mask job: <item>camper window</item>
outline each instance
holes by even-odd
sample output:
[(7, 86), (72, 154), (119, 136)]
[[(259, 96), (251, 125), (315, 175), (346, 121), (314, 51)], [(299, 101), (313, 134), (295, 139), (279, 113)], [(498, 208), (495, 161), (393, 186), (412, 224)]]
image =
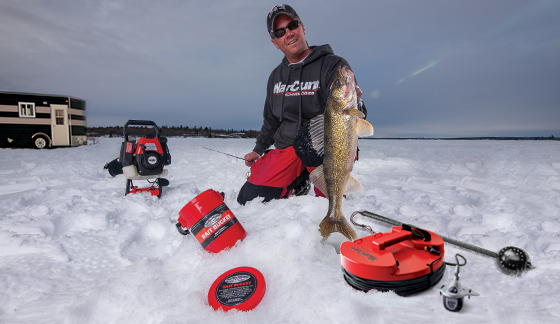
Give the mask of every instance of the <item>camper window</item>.
[(19, 116), (22, 117), (35, 117), (35, 103), (26, 103), (20, 102), (19, 105)]
[(56, 124), (57, 125), (64, 125), (64, 111), (60, 109), (56, 109), (58, 110), (55, 110)]

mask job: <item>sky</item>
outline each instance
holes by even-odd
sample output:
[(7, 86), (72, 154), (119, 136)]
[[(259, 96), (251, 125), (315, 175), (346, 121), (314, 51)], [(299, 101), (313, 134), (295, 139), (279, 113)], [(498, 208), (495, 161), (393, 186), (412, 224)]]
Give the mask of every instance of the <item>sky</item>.
[[(67, 95), (87, 100), (87, 126), (122, 126), (129, 119), (153, 120), (161, 126), (209, 127), (215, 129), (260, 129), (268, 76), (284, 55), (274, 47), (266, 30), (265, 17), (276, 2), (251, 0), (222, 0), (206, 1), (164, 0), (158, 1), (136, 0), (1, 0), (0, 5), (0, 90)], [(311, 45), (330, 44), (336, 54), (345, 58), (355, 72), (368, 112), (367, 120), (375, 127), (375, 137), (560, 136), (560, 0), (424, 0), (308, 1), (289, 2), (296, 10), (305, 26), (307, 42)]]

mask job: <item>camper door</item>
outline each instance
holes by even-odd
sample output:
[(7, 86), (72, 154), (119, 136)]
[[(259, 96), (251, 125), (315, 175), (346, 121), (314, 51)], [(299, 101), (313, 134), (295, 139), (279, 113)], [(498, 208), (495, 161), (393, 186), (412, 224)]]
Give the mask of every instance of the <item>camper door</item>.
[(51, 104), (51, 118), (52, 140), (52, 146), (66, 146), (70, 145), (69, 137), (68, 114), (68, 105), (59, 105)]

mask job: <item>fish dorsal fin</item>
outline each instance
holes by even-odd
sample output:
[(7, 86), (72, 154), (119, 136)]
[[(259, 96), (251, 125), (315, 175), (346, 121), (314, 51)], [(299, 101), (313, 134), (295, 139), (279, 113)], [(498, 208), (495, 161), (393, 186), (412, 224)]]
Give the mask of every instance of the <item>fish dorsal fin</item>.
[(327, 188), (324, 177), (323, 164), (315, 169), (311, 172), (309, 177), (314, 186), (318, 188), (324, 195), (328, 197)]
[(370, 136), (374, 134), (374, 130), (372, 125), (370, 123), (363, 119), (359, 119), (358, 121), (357, 130), (357, 135), (360, 136)]
[(356, 108), (351, 108), (344, 111), (348, 114), (354, 116), (361, 118), (364, 118), (365, 116), (365, 114)]
[(320, 114), (310, 120), (309, 128), (309, 132), (312, 146), (319, 156), (323, 158), (324, 152), (324, 114)]
[(350, 175), (348, 180), (346, 184), (345, 191), (344, 193), (347, 194), (355, 193), (363, 191), (364, 188), (363, 187), (357, 180)]

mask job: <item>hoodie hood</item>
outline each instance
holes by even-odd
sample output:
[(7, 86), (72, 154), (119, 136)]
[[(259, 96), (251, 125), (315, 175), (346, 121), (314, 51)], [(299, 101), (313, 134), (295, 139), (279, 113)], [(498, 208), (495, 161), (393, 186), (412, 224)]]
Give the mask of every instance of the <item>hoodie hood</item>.
[[(288, 69), (288, 73), (285, 84), (289, 84), (288, 81), (292, 78), (292, 74), (297, 75), (297, 79), (300, 83), (299, 90), (299, 97), (298, 122), (298, 126), (301, 126), (302, 120), (302, 88), (304, 88), (302, 81), (303, 71), (305, 67), (311, 65), (318, 60), (328, 55), (335, 55), (330, 45), (326, 44), (319, 46), (310, 46), (311, 53), (299, 62), (295, 63), (290, 63), (285, 56), (280, 64), (286, 69)], [(283, 120), (283, 115), (284, 109), (281, 109), (279, 118), (281, 123)], [(292, 86), (292, 90), (296, 90), (297, 86)], [(284, 99), (282, 101), (281, 108), (283, 108)], [(287, 92), (283, 92), (283, 99)]]
[(330, 45), (328, 44), (318, 46), (310, 46), (311, 53), (301, 61), (296, 63), (289, 63), (286, 57), (283, 57), (282, 64), (289, 67), (295, 67), (300, 64), (304, 66), (312, 63), (318, 59), (326, 55), (333, 55), (334, 53)]
[(291, 63), (284, 57), (281, 62), (272, 72), (268, 80), (267, 93), (263, 116), (264, 121), (254, 151), (261, 154), (273, 143), (280, 150), (292, 145), (301, 126), (314, 117), (324, 112), (329, 91), (328, 87), (334, 78), (338, 66), (349, 65), (344, 59), (334, 54), (330, 45), (326, 44), (319, 46), (310, 46), (311, 53), (301, 61), (296, 63)]

